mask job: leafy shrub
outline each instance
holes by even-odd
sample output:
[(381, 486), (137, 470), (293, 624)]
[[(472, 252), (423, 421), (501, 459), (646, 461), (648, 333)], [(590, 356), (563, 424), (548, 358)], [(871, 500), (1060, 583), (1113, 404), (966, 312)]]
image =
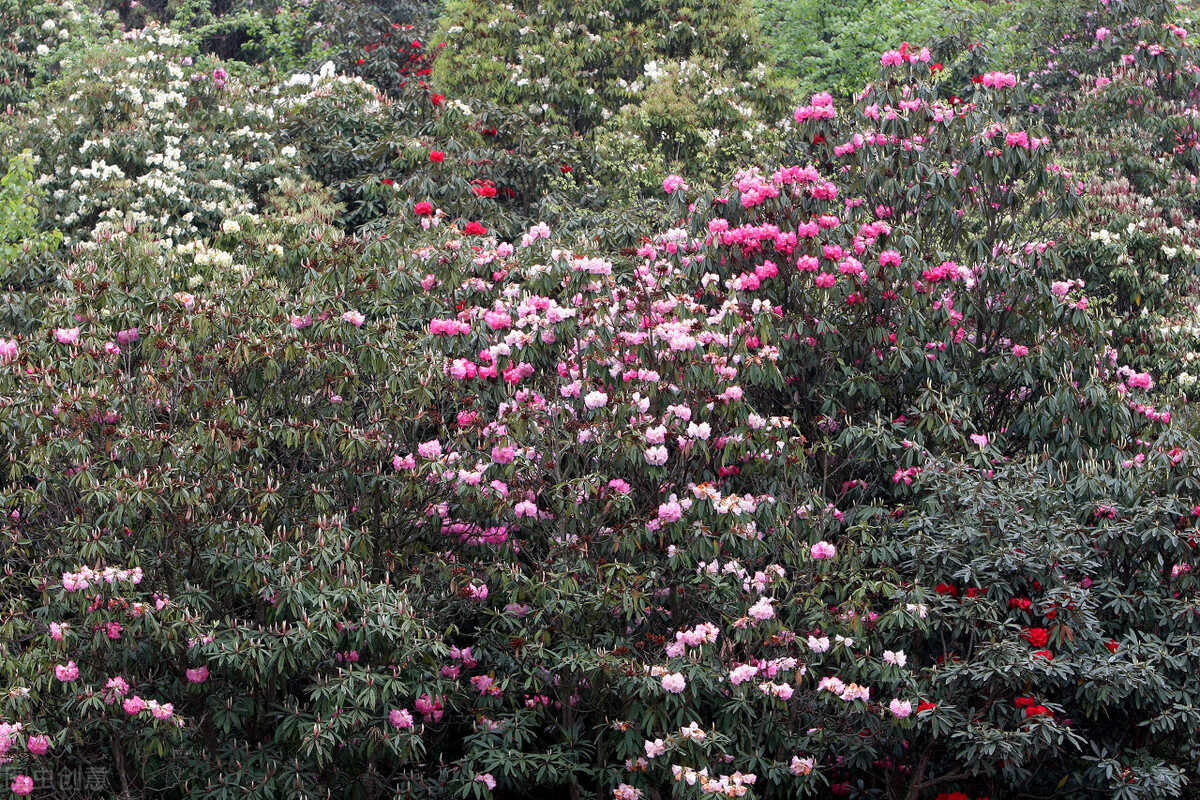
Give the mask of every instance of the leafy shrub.
[[(586, 4), (556, 2), (487, 7), (471, 3), (449, 3), (440, 21), (440, 41), (447, 49), (434, 68), (434, 80), (451, 97), (478, 98), (530, 115), (560, 139), (574, 134), (611, 139), (598, 155), (603, 169), (622, 138), (632, 137), (641, 149), (645, 173), (664, 175), (674, 170), (690, 175), (694, 181), (726, 177), (729, 155), (746, 155), (746, 140), (760, 139), (783, 118), (785, 89), (775, 76), (750, 7), (743, 3), (690, 1), (661, 4), (627, 3), (596, 8)], [(611, 172), (597, 176), (601, 185), (610, 185)], [(644, 179), (633, 186), (643, 190)]]
[[(200, 5), (185, 35), (158, 24), (117, 33), (112, 19), (84, 11), (27, 83), (33, 98), (2, 129), (11, 160), (0, 193), (5, 303), (0, 319), (0, 436), (11, 443), (1, 478), (0, 757), (15, 792), (64, 795), (44, 774), (49, 763), (101, 775), (102, 793), (135, 797), (838, 797), (1181, 796), (1200, 756), (1194, 560), (1200, 503), (1187, 408), (1163, 381), (1170, 351), (1129, 348), (1124, 288), (1159, 280), (1129, 269), (1139, 259), (1178, 281), (1193, 256), (1190, 50), (1164, 7), (1148, 20), (1117, 0), (1058, 20), (1038, 12), (1027, 43), (973, 48), (939, 72), (932, 53), (906, 44), (871, 57), (875, 80), (849, 102), (820, 93), (775, 125), (776, 84), (757, 65), (758, 39), (725, 5), (491, 8), (452, 7), (446, 48), (428, 47), (418, 18), (386, 27), (371, 7), (292, 9), (319, 29), (343, 12), (348, 24), (325, 39), (341, 61), (273, 75), (323, 35), (283, 33), (262, 67), (213, 59), (207, 33), (227, 25)], [(484, 98), (438, 87), (495, 68), (503, 32), (523, 36), (522, 63), (556, 90), (544, 109), (512, 82), (487, 83)], [(573, 57), (613, 74), (611, 116), (595, 118)], [(986, 66), (995, 52), (1019, 58), (1062, 60), (1027, 80)], [(1186, 301), (1162, 289), (1142, 294), (1156, 325), (1185, 317)], [(1107, 44), (1058, 39), (1101, 18), (1116, 32)]]
[[(667, 179), (668, 217), (683, 220), (622, 257), (537, 224), (512, 244), (417, 197), (385, 229), (348, 235), (334, 225), (333, 195), (307, 181), (292, 161), (250, 209), (221, 205), (190, 242), (167, 248), (153, 224), (114, 230), (61, 257), (61, 280), (41, 287), (42, 328), (4, 339), (0, 426), (16, 447), (0, 487), (6, 564), (2, 717), (13, 775), (35, 771), (42, 747), (71, 764), (108, 765), (111, 791), (202, 796), (588, 795), (917, 795), (938, 788), (1002, 794), (1054, 785), (1131, 797), (1177, 795), (1196, 740), (1189, 653), (1194, 446), (1150, 400), (1148, 376), (1118, 367), (1095, 315), (1042, 235), (1076, 203), (1039, 130), (1014, 130), (1001, 114), (1023, 91), (992, 80), (967, 103), (941, 101), (917, 52), (905, 52), (852, 107), (819, 96), (799, 111), (791, 151), (803, 159), (769, 171), (746, 167), (718, 194)], [(314, 102), (366, 105), (367, 84), (327, 72), (279, 89), (280, 110)], [(195, 255), (220, 250), (236, 268)]]
[(801, 94), (827, 90), (840, 97), (847, 97), (860, 90), (877, 75), (879, 53), (902, 41), (933, 48), (936, 62), (951, 62), (987, 33), (1002, 15), (993, 4), (979, 0), (898, 0), (871, 3), (864, 0), (834, 3), (811, 0), (762, 0), (757, 4), (763, 16), (763, 27), (780, 68), (799, 78)]

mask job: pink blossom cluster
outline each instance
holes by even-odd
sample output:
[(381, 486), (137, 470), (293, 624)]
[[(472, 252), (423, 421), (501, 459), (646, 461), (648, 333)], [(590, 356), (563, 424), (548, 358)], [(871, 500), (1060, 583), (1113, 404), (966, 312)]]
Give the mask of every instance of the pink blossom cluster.
[(103, 582), (111, 585), (118, 582), (129, 582), (135, 585), (139, 584), (143, 578), (143, 573), (140, 567), (129, 569), (111, 567), (95, 570), (85, 566), (74, 572), (63, 572), (62, 577), (62, 586), (69, 592), (86, 590), (92, 586)]

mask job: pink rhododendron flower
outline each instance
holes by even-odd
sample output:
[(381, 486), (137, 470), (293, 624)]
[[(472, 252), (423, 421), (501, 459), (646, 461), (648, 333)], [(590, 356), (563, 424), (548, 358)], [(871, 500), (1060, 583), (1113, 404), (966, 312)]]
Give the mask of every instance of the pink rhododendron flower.
[(26, 748), (30, 754), (38, 756), (43, 755), (49, 750), (50, 745), (50, 741), (48, 737), (44, 735), (29, 736), (26, 744)]
[(889, 709), (894, 716), (901, 719), (907, 717), (912, 713), (913, 707), (911, 701), (902, 701), (898, 699), (892, 699), (889, 705)]
[(206, 665), (197, 668), (187, 669), (186, 674), (187, 680), (192, 683), (197, 683), (197, 684), (206, 682), (209, 676), (209, 671)]
[(788, 770), (794, 775), (799, 776), (806, 776), (812, 773), (815, 766), (815, 759), (810, 757), (801, 759), (799, 756), (793, 756)]
[(682, 509), (679, 503), (675, 501), (671, 501), (659, 505), (657, 519), (663, 523), (667, 523), (679, 521), (682, 517)]
[(645, 450), (644, 456), (647, 463), (652, 465), (659, 466), (665, 464), (668, 458), (668, 453), (665, 446), (660, 445), (651, 447)]
[(817, 560), (833, 559), (836, 554), (836, 547), (832, 544), (826, 541), (821, 541), (811, 546), (810, 551), (812, 557)]
[(774, 599), (764, 597), (759, 599), (755, 604), (748, 609), (748, 615), (759, 621), (763, 621), (775, 617), (775, 612), (772, 604)]
[(663, 675), (661, 681), (663, 688), (668, 692), (677, 694), (683, 692), (686, 688), (686, 681), (684, 677), (681, 673), (676, 672)]
[(13, 793), (20, 796), (26, 796), (32, 793), (34, 786), (32, 778), (26, 775), (20, 774), (15, 777), (9, 787)]
[(108, 680), (105, 687), (104, 700), (106, 704), (110, 704), (121, 698), (125, 697), (129, 690), (129, 684), (120, 676), (116, 676)]
[(584, 403), (587, 408), (594, 409), (604, 407), (608, 402), (609, 398), (606, 393), (598, 391), (591, 391), (584, 398)]
[(414, 704), (418, 712), (422, 714), (426, 722), (439, 722), (443, 715), (443, 702), (441, 697), (431, 698), (427, 693), (417, 698)]
[(56, 665), (54, 669), (55, 675), (58, 680), (64, 682), (72, 682), (79, 678), (79, 671), (75, 661), (70, 661), (65, 665)]
[(687, 191), (689, 187), (686, 183), (683, 178), (677, 175), (670, 175), (663, 181), (663, 186), (666, 193), (670, 194), (677, 190)]
[(159, 704), (155, 701), (148, 701), (147, 705), (155, 719), (162, 721), (171, 718), (173, 714), (173, 704), (169, 703)]
[(59, 343), (64, 344), (73, 345), (77, 343), (81, 330), (80, 326), (73, 328), (58, 328), (54, 330), (54, 336)]

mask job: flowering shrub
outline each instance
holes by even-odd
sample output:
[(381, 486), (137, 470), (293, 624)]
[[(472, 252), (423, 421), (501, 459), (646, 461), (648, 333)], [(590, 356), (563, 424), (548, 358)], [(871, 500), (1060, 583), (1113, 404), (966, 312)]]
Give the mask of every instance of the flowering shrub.
[[(331, 65), (273, 80), (201, 54), (201, 44), (156, 24), (78, 51), (3, 137), (41, 160), (11, 159), (0, 195), (5, 291), (17, 301), (0, 319), (0, 436), (11, 443), (1, 478), (0, 770), (17, 796), (60, 796), (43, 776), (50, 764), (97, 773), (108, 795), (201, 797), (863, 797), (953, 800), (1060, 792), (1070, 797), (1177, 798), (1194, 778), (1200, 742), (1195, 556), (1200, 505), (1193, 440), (1171, 393), (1109, 335), (1107, 311), (1077, 272), (1078, 213), (1099, 214), (1085, 163), (1061, 160), (1050, 117), (1027, 112), (1039, 90), (1013, 72), (988, 68), (969, 92), (940, 81), (927, 48), (898, 43), (877, 56), (880, 77), (848, 103), (819, 91), (794, 110), (775, 147), (713, 188), (713, 172), (680, 170), (623, 186), (574, 175), (602, 146), (623, 147), (618, 127), (594, 127), (599, 144), (564, 132), (552, 114), (443, 95), (414, 72), (386, 88)], [(636, 133), (669, 124), (715, 71), (699, 56), (617, 123)], [(655, 193), (611, 247), (587, 205)], [(685, 22), (663, 34), (682, 60), (693, 37)]]
[(816, 0), (758, 0), (764, 30), (781, 69), (795, 74), (801, 92), (830, 91), (844, 99), (861, 90), (878, 73), (878, 54), (903, 40), (933, 47), (937, 63), (948, 65), (970, 52), (965, 49), (995, 29), (1004, 30), (1004, 19), (1025, 3), (992, 4), (973, 0), (938, 0), (932, 2), (905, 0), (884, 0), (880, 2), (845, 0), (834, 5)]
[(165, 249), (210, 237), (231, 217), (254, 214), (257, 199), (274, 185), (274, 180), (295, 161), (295, 148), (279, 148), (274, 141), (270, 97), (256, 86), (241, 86), (216, 62), (194, 56), (187, 42), (167, 29), (154, 27), (127, 33), (101, 47), (86, 49), (65, 64), (70, 90), (49, 89), (43, 106), (28, 117), (22, 130), (12, 132), (10, 140), (31, 148), (39, 174), (37, 185), (48, 194), (54, 221), (69, 230), (65, 243), (91, 242), (137, 228), (154, 233)]
[[(439, 43), (446, 51), (435, 65), (433, 79), (451, 97), (473, 98), (525, 116), (542, 131), (539, 142), (595, 138), (594, 151), (561, 164), (572, 169), (582, 168), (576, 193), (598, 211), (618, 209), (595, 226), (604, 238), (629, 214), (637, 215), (640, 206), (658, 199), (653, 190), (665, 172), (686, 171), (697, 183), (725, 179), (733, 164), (769, 147), (786, 112), (785, 88), (776, 77), (750, 7), (744, 3), (689, 0), (651, 5), (637, 3), (611, 4), (598, 11), (583, 4), (555, 2), (523, 3), (487, 7), (472, 3), (450, 3), (440, 21)], [(501, 128), (493, 133), (504, 147), (518, 146), (523, 138)], [(621, 246), (637, 239), (613, 237)], [(543, 214), (527, 218), (528, 223), (549, 217)]]

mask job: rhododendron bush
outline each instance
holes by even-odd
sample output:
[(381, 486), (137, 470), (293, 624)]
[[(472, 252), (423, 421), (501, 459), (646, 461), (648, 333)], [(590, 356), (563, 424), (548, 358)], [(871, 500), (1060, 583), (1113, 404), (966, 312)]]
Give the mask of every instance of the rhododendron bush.
[[(3, 139), (34, 149), (3, 181), (4, 291), (21, 311), (0, 316), (0, 543), (6, 568), (0, 575), (0, 773), (16, 795), (65, 796), (55, 768), (93, 775), (98, 793), (134, 797), (805, 798), (1179, 797), (1195, 782), (1200, 748), (1196, 560), (1200, 495), (1186, 403), (1113, 341), (1110, 316), (1061, 244), (1096, 207), (1077, 163), (1062, 158), (1029, 83), (996, 68), (956, 96), (931, 82), (930, 51), (901, 42), (879, 55), (879, 78), (848, 101), (820, 92), (798, 103), (779, 149), (718, 185), (677, 172), (654, 181), (662, 216), (631, 248), (608, 248), (604, 236), (494, 208), (486, 179), (465, 180), (479, 140), (444, 133), (480, 119), (417, 81), (400, 100), (334, 65), (272, 81), (238, 76), (162, 27), (80, 54), (67, 104), (46, 94)], [(370, 185), (359, 178), (386, 163), (396, 170)]]

